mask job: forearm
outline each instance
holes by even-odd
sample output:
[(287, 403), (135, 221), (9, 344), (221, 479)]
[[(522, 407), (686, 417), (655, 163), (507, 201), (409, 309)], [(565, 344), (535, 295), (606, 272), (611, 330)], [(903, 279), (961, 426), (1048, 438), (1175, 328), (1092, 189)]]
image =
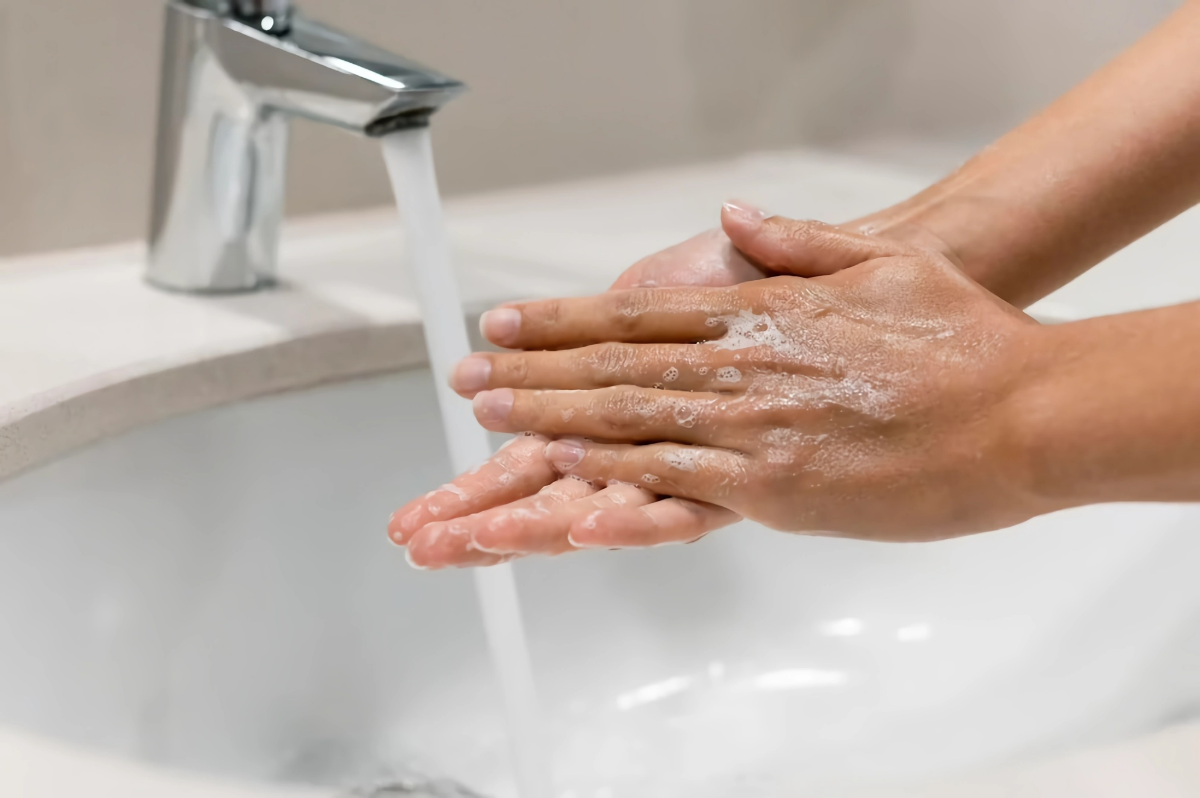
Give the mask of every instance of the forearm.
[(1014, 440), (1024, 459), (1031, 492), (1052, 509), (1112, 501), (1200, 501), (1200, 302), (1184, 305), (1042, 328), (1037, 353), (1029, 359), (1027, 388), (1016, 391), (1010, 403)]
[(972, 277), (1006, 300), (1023, 307), (1065, 284), (1100, 261), (1200, 201), (1200, 57), (1194, 43), (1200, 39), (1200, 2), (1192, 0), (1134, 47), (1040, 114), (993, 145), (946, 179), (908, 201), (858, 223), (894, 238), (910, 238), (922, 243), (937, 239)]

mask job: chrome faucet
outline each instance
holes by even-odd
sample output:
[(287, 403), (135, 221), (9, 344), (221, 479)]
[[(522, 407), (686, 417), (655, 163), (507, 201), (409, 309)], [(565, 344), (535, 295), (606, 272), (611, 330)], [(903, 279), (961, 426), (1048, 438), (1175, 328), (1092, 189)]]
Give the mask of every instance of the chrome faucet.
[(288, 120), (295, 115), (377, 138), (392, 131), (428, 124), (432, 112), (465, 89), (462, 83), (309, 19), (293, 9), (290, 0), (168, 0), (147, 275), (149, 282), (168, 289), (199, 292), (245, 291), (271, 284), (275, 279), (279, 231), (283, 215)]

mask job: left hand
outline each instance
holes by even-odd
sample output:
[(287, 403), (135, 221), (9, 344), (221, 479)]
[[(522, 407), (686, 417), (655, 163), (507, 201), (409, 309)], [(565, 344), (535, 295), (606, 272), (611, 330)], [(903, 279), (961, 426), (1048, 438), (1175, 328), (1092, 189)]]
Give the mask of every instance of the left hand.
[[(475, 533), (475, 545), (498, 555), (588, 547), (643, 546), (694, 539), (706, 533), (712, 522), (673, 526), (673, 536), (664, 539), (663, 525), (640, 509), (655, 495), (677, 496), (679, 511), (710, 520), (716, 507), (779, 529), (901, 541), (930, 540), (1008, 526), (1048, 510), (1026, 486), (1022, 458), (1011, 438), (1008, 399), (1024, 385), (1027, 355), (1037, 350), (1041, 326), (976, 285), (938, 253), (912, 248), (825, 277), (776, 277), (733, 287), (635, 290), (589, 298), (535, 302), (513, 306), (521, 320), (503, 346), (536, 351), (475, 355), (490, 362), (488, 389), (475, 397), (477, 419), (490, 430), (579, 437), (550, 443), (546, 455), (560, 472), (610, 486), (610, 502), (582, 511), (562, 541), (533, 540), (520, 516)], [(586, 439), (640, 443), (595, 443)]]

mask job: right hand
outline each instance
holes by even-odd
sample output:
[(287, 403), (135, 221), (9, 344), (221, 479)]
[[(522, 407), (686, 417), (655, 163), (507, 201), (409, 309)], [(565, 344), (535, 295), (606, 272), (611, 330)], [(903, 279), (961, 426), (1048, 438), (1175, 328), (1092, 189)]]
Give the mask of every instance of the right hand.
[[(576, 479), (561, 479), (543, 456), (548, 439), (540, 436), (517, 437), (476, 470), (396, 511), (389, 525), (389, 535), (396, 544), (408, 547), (409, 562), (424, 568), (487, 566), (528, 554), (554, 555), (571, 551), (565, 532), (573, 522), (607, 506), (640, 507), (661, 540), (691, 541), (740, 519), (723, 508), (659, 497), (635, 486), (616, 484), (601, 489)], [(796, 239), (794, 225), (777, 224), (757, 210), (730, 204), (722, 212), (723, 230), (709, 231), (636, 263), (614, 283), (612, 290), (660, 286), (728, 286), (780, 273), (810, 276), (832, 273), (875, 256), (883, 242), (836, 227), (811, 222), (808, 237)], [(481, 376), (455, 372), (455, 388), (468, 397), (480, 388), (470, 385)], [(491, 328), (484, 331), (491, 340), (502, 343), (502, 332)], [(488, 550), (490, 540), (504, 541), (503, 549)], [(519, 551), (513, 551), (513, 540), (520, 540)], [(741, 249), (735, 248), (729, 236), (736, 238)]]

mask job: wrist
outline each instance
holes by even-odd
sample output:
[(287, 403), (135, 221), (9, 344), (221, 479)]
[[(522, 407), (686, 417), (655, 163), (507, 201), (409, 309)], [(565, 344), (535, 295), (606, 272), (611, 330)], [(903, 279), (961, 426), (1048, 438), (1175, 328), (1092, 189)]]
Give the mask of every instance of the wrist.
[(1030, 330), (1015, 368), (1014, 386), (1005, 399), (1001, 414), (1016, 481), (1025, 500), (1032, 509), (1031, 516), (1088, 504), (1094, 501), (1088, 480), (1082, 478), (1077, 467), (1080, 452), (1068, 442), (1062, 428), (1075, 403), (1070, 363), (1087, 354), (1079, 350), (1085, 345), (1069, 326), (1038, 325)]
[(1184, 306), (1037, 328), (1003, 412), (1022, 482), (1031, 501), (1048, 511), (1097, 503), (1131, 501), (1194, 501), (1200, 498), (1200, 378), (1192, 364), (1200, 361), (1200, 306)]
[(1012, 346), (1007, 347), (1006, 365), (1001, 370), (1003, 384), (991, 389), (999, 398), (992, 415), (995, 422), (992, 438), (996, 443), (998, 466), (993, 477), (1007, 487), (1010, 498), (1019, 508), (1018, 517), (1029, 518), (1087, 503), (1079, 499), (1073, 477), (1064, 466), (1062, 448), (1047, 431), (1053, 430), (1066, 403), (1056, 376), (1059, 362), (1071, 358), (1058, 330), (1051, 326), (1031, 323), (1019, 333)]

